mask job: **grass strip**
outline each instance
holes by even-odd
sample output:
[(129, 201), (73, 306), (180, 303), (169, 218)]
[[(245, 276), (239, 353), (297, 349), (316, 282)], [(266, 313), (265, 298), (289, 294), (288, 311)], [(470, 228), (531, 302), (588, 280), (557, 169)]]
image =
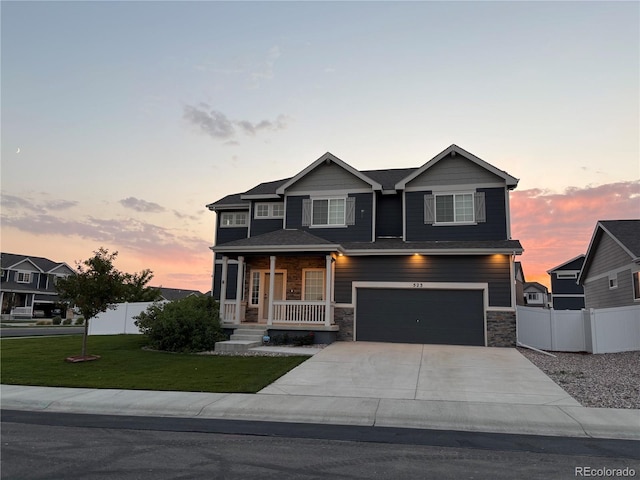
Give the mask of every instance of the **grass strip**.
[(100, 360), (74, 364), (66, 362), (65, 358), (80, 353), (82, 336), (73, 336), (17, 339), (5, 339), (0, 342), (0, 381), (5, 384), (33, 385), (38, 386), (100, 388), (227, 393), (255, 393), (309, 358), (304, 356), (261, 357), (217, 356), (182, 354), (148, 351), (141, 349), (146, 343), (145, 337), (140, 335), (114, 335), (110, 336), (91, 336), (88, 341), (88, 353), (101, 355)]

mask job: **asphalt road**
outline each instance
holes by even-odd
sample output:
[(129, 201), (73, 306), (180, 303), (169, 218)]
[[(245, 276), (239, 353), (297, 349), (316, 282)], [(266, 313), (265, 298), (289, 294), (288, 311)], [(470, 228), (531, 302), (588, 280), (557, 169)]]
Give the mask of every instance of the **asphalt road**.
[(40, 326), (36, 327), (12, 327), (8, 328), (6, 327), (0, 328), (0, 337), (19, 337), (40, 336), (63, 335), (72, 335), (81, 334), (85, 331), (83, 326), (54, 326), (50, 327), (44, 326)]
[(356, 427), (192, 419), (82, 415), (55, 413), (2, 411), (2, 479), (17, 479), (159, 479), (204, 478), (227, 479), (314, 479), (319, 478), (342, 479), (511, 479), (518, 478), (537, 479), (576, 478), (576, 468), (609, 469), (631, 468), (640, 477), (640, 452), (638, 442), (611, 440), (578, 439), (368, 427)]

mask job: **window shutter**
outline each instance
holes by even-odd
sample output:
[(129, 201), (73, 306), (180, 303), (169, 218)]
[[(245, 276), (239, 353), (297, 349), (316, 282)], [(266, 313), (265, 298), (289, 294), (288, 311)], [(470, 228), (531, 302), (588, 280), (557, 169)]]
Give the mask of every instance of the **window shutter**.
[(355, 225), (355, 197), (347, 197), (346, 202), (345, 221), (346, 225)]
[(475, 210), (475, 221), (478, 223), (485, 223), (486, 221), (485, 192), (477, 192), (474, 194)]
[(303, 199), (302, 208), (302, 226), (310, 226), (311, 222), (312, 200), (310, 199)]
[(435, 223), (435, 214), (434, 197), (431, 193), (424, 196), (424, 224), (431, 224)]

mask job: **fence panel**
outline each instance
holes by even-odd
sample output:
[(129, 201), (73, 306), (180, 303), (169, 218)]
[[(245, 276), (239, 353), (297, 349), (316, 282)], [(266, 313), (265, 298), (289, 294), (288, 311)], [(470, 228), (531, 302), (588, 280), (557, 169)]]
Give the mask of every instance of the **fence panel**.
[(609, 353), (640, 350), (640, 305), (636, 306), (590, 310), (591, 323), (591, 327), (593, 331), (593, 353)]
[(140, 334), (138, 327), (134, 324), (136, 315), (137, 316), (155, 302), (137, 302), (133, 303), (127, 303), (117, 304), (116, 308), (100, 314), (89, 321), (88, 335), (94, 335), (132, 334)]

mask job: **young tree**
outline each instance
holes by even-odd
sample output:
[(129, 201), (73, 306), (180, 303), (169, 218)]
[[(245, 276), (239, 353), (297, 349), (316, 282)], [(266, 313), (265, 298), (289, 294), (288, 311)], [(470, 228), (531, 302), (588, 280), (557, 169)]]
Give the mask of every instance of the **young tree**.
[(89, 320), (111, 308), (115, 308), (115, 304), (125, 301), (137, 301), (138, 296), (151, 295), (158, 295), (145, 285), (154, 277), (149, 269), (137, 274), (130, 274), (121, 272), (115, 268), (114, 262), (119, 252), (110, 253), (107, 249), (102, 247), (94, 252), (94, 256), (82, 262), (77, 265), (77, 273), (57, 282), (56, 289), (61, 299), (68, 302), (76, 307), (84, 317), (84, 332), (81, 357), (87, 357), (87, 348), (86, 350)]

